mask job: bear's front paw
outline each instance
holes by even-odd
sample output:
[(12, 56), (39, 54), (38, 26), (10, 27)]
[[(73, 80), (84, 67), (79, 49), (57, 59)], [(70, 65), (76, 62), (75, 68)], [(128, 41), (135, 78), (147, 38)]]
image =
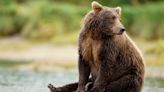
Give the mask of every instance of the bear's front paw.
[(93, 87), (93, 82), (88, 82), (85, 87), (85, 90), (88, 91)]
[(49, 84), (48, 87), (49, 88), (51, 92), (58, 92), (56, 87), (55, 87), (51, 84)]

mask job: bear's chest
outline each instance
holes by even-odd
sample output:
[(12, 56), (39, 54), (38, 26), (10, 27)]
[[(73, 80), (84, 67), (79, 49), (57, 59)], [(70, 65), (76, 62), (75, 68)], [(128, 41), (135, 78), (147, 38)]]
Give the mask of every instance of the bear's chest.
[(85, 60), (85, 61), (89, 62), (90, 66), (93, 67), (98, 68), (99, 64), (99, 53), (101, 44), (100, 41), (96, 40), (94, 40), (90, 37), (92, 36), (89, 36), (85, 38), (81, 44), (82, 50), (82, 55)]

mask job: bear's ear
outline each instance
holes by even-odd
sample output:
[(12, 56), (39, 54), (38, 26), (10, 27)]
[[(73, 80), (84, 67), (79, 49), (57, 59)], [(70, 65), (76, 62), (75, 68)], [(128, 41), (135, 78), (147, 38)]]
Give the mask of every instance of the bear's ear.
[(91, 4), (92, 8), (94, 11), (95, 12), (97, 13), (102, 10), (103, 6), (97, 2), (95, 1), (94, 0)]
[(121, 15), (121, 7), (116, 7), (115, 9), (118, 14)]

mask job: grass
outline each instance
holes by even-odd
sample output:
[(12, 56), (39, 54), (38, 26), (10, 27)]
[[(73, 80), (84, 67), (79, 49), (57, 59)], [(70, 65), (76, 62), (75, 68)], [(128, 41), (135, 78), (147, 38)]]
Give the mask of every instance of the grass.
[(79, 32), (75, 31), (77, 32), (66, 33), (68, 34), (63, 34), (55, 36), (52, 40), (53, 43), (59, 45), (73, 44), (77, 44), (78, 40), (78, 38)]
[(143, 54), (143, 56), (145, 60), (146, 65), (153, 66), (163, 66), (164, 64), (164, 60), (163, 62), (164, 58), (164, 40), (146, 41), (148, 40), (138, 39), (134, 39), (134, 40), (138, 46), (141, 50)]
[(3, 59), (2, 59), (0, 61), (0, 67), (15, 67), (19, 65), (26, 65), (30, 63), (29, 61), (13, 60)]
[[(38, 71), (53, 71), (64, 70), (62, 69), (66, 70), (70, 70), (73, 69), (77, 66), (76, 63), (72, 62), (73, 61), (62, 62), (56, 61), (58, 62), (47, 61), (41, 62), (43, 61), (33, 61), (17, 60), (1, 59), (0, 61), (0, 65), (1, 69), (3, 67), (9, 68), (22, 69), (28, 69)], [(67, 63), (68, 62), (70, 63)]]

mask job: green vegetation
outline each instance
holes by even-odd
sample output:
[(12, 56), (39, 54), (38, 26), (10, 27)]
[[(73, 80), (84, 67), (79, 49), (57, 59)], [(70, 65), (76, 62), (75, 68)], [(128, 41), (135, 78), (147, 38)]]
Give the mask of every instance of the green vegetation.
[[(13, 3), (14, 1), (9, 4), (5, 5), (0, 12), (0, 18), (2, 18), (2, 20), (0, 23), (0, 35), (3, 36), (15, 34), (19, 34), (26, 38), (31, 39), (37, 39), (44, 40), (51, 39), (55, 41), (56, 39), (61, 38), (61, 35), (66, 34), (74, 34), (78, 32), (74, 32), (80, 29), (80, 22), (85, 13), (87, 9), (83, 7), (78, 7), (74, 5), (66, 4), (51, 3), (46, 1), (29, 2), (24, 4), (19, 4)], [(71, 38), (67, 38), (71, 40), (72, 42)], [(77, 38), (73, 38), (74, 39), (76, 39)]]
[[(64, 0), (60, 1), (43, 0), (14, 0), (4, 0), (6, 1), (1, 1), (0, 16), (0, 37), (7, 36), (18, 34), (25, 38), (33, 40), (37, 40), (45, 41), (49, 40), (55, 43), (61, 44), (66, 43), (74, 43), (76, 42), (78, 33), (80, 29), (81, 20), (88, 11), (91, 10), (90, 5), (90, 1), (85, 2), (83, 1), (78, 2), (74, 0), (70, 0), (69, 2)], [(105, 4), (106, 5), (121, 5), (123, 9), (122, 18), (123, 23), (126, 27), (128, 31), (132, 36), (139, 37), (150, 40), (159, 39), (163, 39), (164, 37), (164, 18), (160, 17), (164, 15), (164, 2), (149, 2), (147, 3), (148, 0), (130, 0), (124, 1), (116, 0), (111, 0), (111, 3), (106, 3), (109, 1), (105, 0), (100, 0), (100, 2)]]
[(148, 45), (150, 46), (146, 46), (146, 44), (144, 48), (145, 52), (145, 58), (147, 65), (159, 66), (163, 66), (164, 64), (163, 59), (164, 61), (164, 45), (163, 40), (161, 41), (162, 40), (156, 41), (151, 42), (147, 43), (149, 42), (144, 42)]
[(164, 18), (161, 18), (161, 16), (164, 16), (164, 11), (163, 13), (164, 7), (164, 3), (155, 3), (157, 4), (152, 3), (150, 4), (142, 5), (135, 7), (124, 7), (123, 14), (123, 21), (126, 26), (128, 29), (129, 33), (130, 33), (134, 36), (138, 37), (139, 35), (142, 38), (150, 40), (161, 39), (163, 39), (164, 37)]
[(15, 67), (19, 65), (25, 65), (30, 63), (32, 62), (26, 61), (16, 60), (12, 60), (0, 59), (0, 67)]

